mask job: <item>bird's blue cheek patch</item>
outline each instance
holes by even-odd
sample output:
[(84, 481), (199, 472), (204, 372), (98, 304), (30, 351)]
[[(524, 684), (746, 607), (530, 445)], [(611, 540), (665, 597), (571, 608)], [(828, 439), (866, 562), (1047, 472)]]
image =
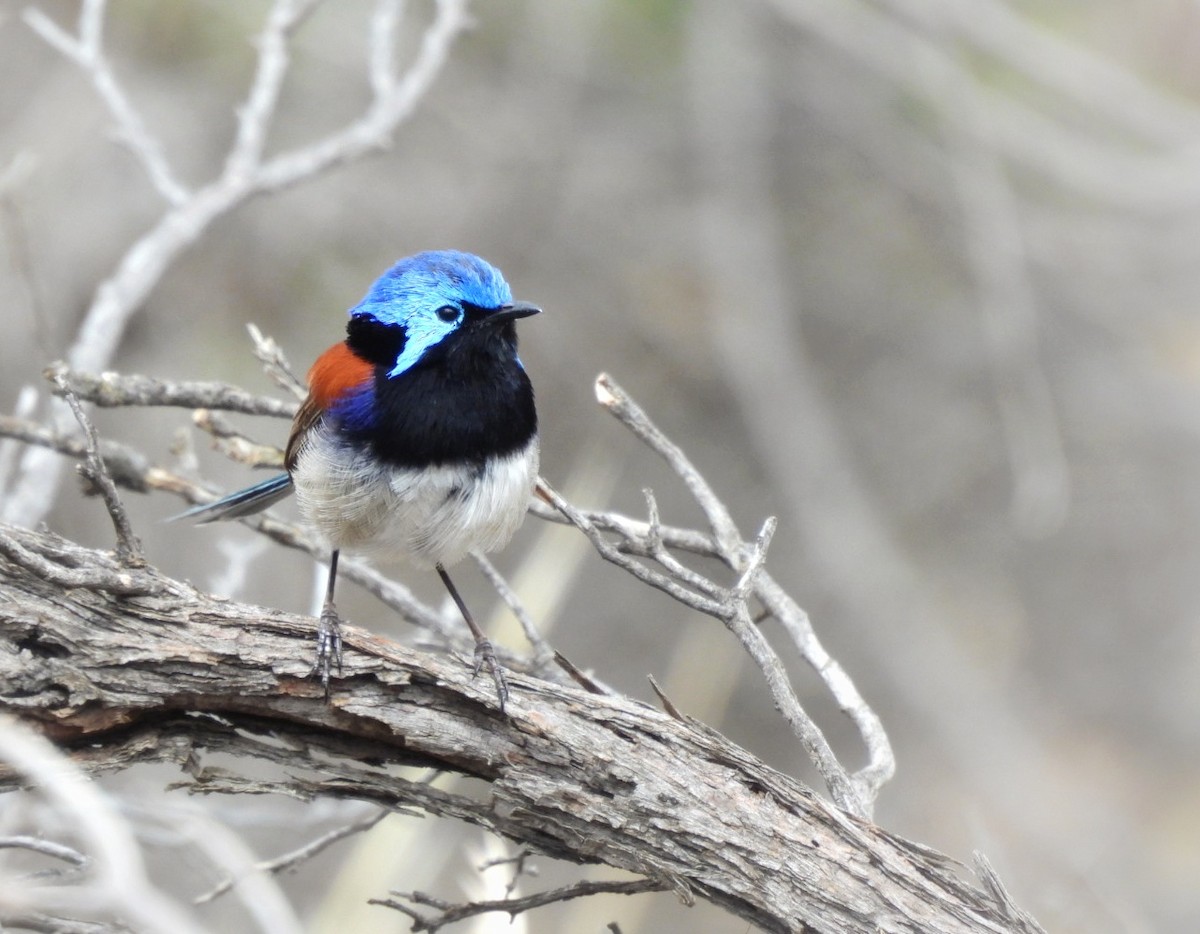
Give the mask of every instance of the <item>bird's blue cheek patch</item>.
[(402, 350), (388, 374), (389, 377), (395, 377), (408, 370), (420, 360), (428, 350), (438, 344), (458, 328), (458, 322), (444, 322), (431, 313), (412, 315), (405, 326), (405, 339)]

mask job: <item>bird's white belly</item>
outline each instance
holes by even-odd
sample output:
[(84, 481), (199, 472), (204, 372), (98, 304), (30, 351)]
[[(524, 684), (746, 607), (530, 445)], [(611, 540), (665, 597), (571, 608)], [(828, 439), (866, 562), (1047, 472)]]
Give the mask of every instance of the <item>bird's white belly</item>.
[(292, 474), (299, 506), (307, 521), (331, 548), (383, 559), (404, 560), (422, 567), (457, 562), (470, 550), (491, 551), (504, 547), (523, 520), (538, 473), (538, 442), (536, 436), (523, 450), (489, 461), (483, 469), (469, 464), (413, 469), (384, 466), (316, 431), (302, 450)]

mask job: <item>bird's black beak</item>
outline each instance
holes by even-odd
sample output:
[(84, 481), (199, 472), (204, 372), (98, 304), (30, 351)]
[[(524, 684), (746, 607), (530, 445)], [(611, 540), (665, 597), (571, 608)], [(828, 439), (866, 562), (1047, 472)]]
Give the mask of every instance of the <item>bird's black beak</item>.
[(527, 317), (541, 313), (541, 307), (525, 302), (514, 302), (504, 305), (487, 315), (486, 320), (493, 323), (498, 323)]

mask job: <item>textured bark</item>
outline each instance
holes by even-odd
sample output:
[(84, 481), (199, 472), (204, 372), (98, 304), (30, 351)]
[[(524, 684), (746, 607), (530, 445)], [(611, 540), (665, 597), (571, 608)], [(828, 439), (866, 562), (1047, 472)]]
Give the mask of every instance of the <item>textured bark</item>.
[[(466, 820), (565, 860), (607, 863), (669, 884), (683, 896), (706, 898), (768, 931), (988, 932), (1037, 930), (993, 884), (978, 889), (957, 875), (950, 859), (841, 812), (794, 779), (775, 771), (702, 724), (677, 718), (624, 698), (604, 697), (513, 673), (507, 714), (499, 714), (490, 678), (473, 679), (466, 659), (421, 653), (348, 627), (346, 665), (329, 701), (307, 676), (314, 626), (310, 619), (214, 598), (147, 568), (122, 568), (106, 553), (91, 551), (42, 533), (0, 527), (0, 707), (34, 725), (92, 771), (122, 769), (137, 761), (177, 761), (198, 791), (270, 791), (358, 798)], [(471, 798), (405, 780), (385, 768), (390, 763), (420, 764), (464, 773), (488, 783), (486, 793)], [(311, 776), (266, 782), (203, 766), (207, 751), (278, 762)], [(111, 576), (120, 595), (95, 586)]]

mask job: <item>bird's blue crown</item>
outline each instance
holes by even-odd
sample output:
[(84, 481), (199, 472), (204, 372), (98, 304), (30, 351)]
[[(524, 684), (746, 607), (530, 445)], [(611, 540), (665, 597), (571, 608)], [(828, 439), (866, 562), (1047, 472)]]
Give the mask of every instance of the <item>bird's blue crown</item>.
[[(398, 376), (419, 360), (426, 350), (440, 342), (463, 322), (464, 305), (485, 309), (495, 309), (512, 302), (512, 292), (499, 270), (478, 256), (460, 251), (444, 250), (422, 252), (399, 261), (375, 282), (361, 302), (350, 310), (351, 317), (369, 317), (382, 324), (403, 327), (404, 333), (403, 348), (389, 375)], [(442, 309), (457, 309), (457, 317)]]

